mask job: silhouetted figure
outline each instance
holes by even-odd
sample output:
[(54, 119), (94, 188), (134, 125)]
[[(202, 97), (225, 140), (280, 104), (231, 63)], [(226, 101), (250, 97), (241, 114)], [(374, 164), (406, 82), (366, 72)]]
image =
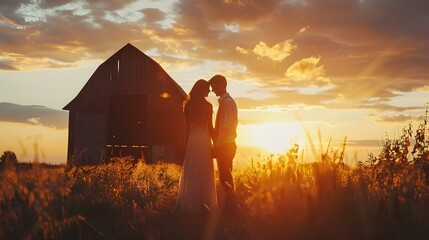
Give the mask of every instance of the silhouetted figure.
[(214, 165), (212, 155), (212, 145), (211, 138), (214, 133), (212, 122), (213, 106), (205, 99), (209, 92), (209, 84), (207, 81), (200, 79), (194, 85), (191, 90), (187, 99), (184, 104), (184, 114), (186, 126), (186, 145), (184, 161), (182, 168), (176, 205), (176, 210), (182, 213), (207, 213), (217, 208), (217, 199), (214, 172)]
[(227, 81), (225, 77), (221, 75), (215, 75), (209, 80), (212, 90), (218, 98), (219, 105), (216, 116), (214, 131), (214, 143), (213, 154), (216, 158), (219, 172), (219, 180), (226, 194), (224, 212), (227, 214), (231, 213), (235, 210), (237, 206), (234, 193), (234, 183), (232, 174), (233, 162), (237, 147), (235, 141), (237, 135), (236, 131), (238, 123), (238, 116), (236, 103), (227, 91)]

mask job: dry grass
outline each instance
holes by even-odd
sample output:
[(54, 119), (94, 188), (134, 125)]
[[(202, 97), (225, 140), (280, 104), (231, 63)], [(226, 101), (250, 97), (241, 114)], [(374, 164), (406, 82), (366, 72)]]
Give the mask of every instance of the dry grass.
[[(126, 158), (115, 159), (111, 164), (94, 167), (76, 167), (49, 169), (36, 164), (29, 170), (17, 170), (9, 168), (0, 173), (0, 239), (429, 239), (429, 173), (427, 112), (425, 118), (413, 135), (412, 127), (405, 128), (401, 137), (394, 140), (386, 139), (381, 154), (372, 155), (352, 169), (343, 164), (345, 143), (337, 149), (324, 153), (313, 163), (303, 163), (298, 160), (299, 145), (295, 145), (285, 155), (272, 155), (265, 159), (257, 159), (251, 168), (234, 171), (240, 209), (236, 214), (227, 216), (217, 213), (210, 215), (181, 215), (173, 212), (181, 167), (171, 164), (149, 165)], [(222, 199), (222, 193), (220, 189), (218, 198)]]

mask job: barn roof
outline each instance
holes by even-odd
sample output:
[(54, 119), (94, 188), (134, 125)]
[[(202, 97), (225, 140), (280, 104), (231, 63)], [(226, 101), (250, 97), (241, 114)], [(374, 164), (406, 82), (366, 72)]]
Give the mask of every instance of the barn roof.
[[(78, 105), (79, 99), (81, 99), (88, 95), (88, 92), (94, 92), (93, 85), (97, 83), (93, 83), (100, 80), (93, 76), (98, 72), (105, 68), (111, 67), (111, 63), (109, 67), (108, 63), (117, 60), (115, 59), (120, 59), (120, 56), (134, 54), (138, 56), (138, 59), (132, 59), (136, 60), (144, 60), (144, 62), (149, 62), (150, 66), (153, 66), (156, 70), (161, 72), (166, 75), (166, 78), (171, 80), (178, 93), (184, 97), (187, 95), (184, 91), (168, 74), (156, 61), (149, 57), (137, 48), (129, 43), (128, 43), (114, 54), (108, 59), (99, 66), (84, 86), (75, 98), (62, 109), (65, 110), (70, 110), (74, 108)], [(101, 81), (109, 81), (107, 77)], [(106, 84), (106, 88), (112, 87), (108, 84)], [(141, 78), (137, 80), (142, 81)]]

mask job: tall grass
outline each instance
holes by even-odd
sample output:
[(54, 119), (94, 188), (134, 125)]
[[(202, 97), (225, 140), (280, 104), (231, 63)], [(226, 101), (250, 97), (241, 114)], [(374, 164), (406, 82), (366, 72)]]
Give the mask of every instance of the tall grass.
[(58, 239), (63, 233), (63, 231), (73, 225), (77, 224), (84, 219), (81, 214), (71, 215), (67, 210), (68, 198), (76, 181), (76, 179), (62, 169), (48, 169), (42, 168), (37, 164), (33, 164), (33, 168), (31, 171), (19, 172), (13, 167), (7, 169), (0, 174), (0, 239)]
[[(429, 162), (428, 115), (427, 110), (423, 121), (414, 132), (411, 125), (407, 126), (398, 139), (385, 138), (382, 151), (376, 155), (372, 154), (352, 168), (345, 165), (343, 161), (346, 141), (336, 150), (332, 147), (309, 164), (299, 160), (299, 146), (295, 145), (285, 154), (253, 159), (252, 167), (234, 171), (236, 186), (236, 196), (240, 209), (236, 214), (230, 215), (217, 214), (212, 216), (179, 215), (173, 212), (180, 174), (180, 166), (169, 164), (150, 165), (127, 158), (116, 158), (110, 164), (93, 167), (63, 167), (55, 169), (47, 169), (35, 164), (31, 170), (19, 170), (8, 168), (0, 173), (0, 239), (294, 239), (429, 239)], [(219, 199), (222, 200), (222, 191), (219, 186)]]

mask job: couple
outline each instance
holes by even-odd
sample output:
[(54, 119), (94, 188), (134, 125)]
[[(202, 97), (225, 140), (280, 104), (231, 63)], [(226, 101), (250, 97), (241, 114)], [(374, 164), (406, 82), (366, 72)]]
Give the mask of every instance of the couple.
[[(215, 182), (214, 167), (213, 158), (216, 158), (217, 162), (220, 183), (225, 192), (225, 202), (224, 213), (231, 213), (236, 209), (236, 204), (234, 194), (234, 186), (232, 172), (232, 163), (236, 150), (235, 138), (238, 121), (236, 104), (227, 91), (227, 82), (225, 77), (221, 75), (215, 75), (208, 81), (201, 79), (195, 83), (184, 103), (184, 114), (186, 125), (186, 146), (184, 162), (182, 168), (176, 205), (178, 211), (184, 213), (208, 213), (218, 208), (217, 194)], [(206, 99), (210, 91), (210, 85), (218, 100), (219, 104), (214, 127), (212, 119), (213, 111), (213, 107)]]

